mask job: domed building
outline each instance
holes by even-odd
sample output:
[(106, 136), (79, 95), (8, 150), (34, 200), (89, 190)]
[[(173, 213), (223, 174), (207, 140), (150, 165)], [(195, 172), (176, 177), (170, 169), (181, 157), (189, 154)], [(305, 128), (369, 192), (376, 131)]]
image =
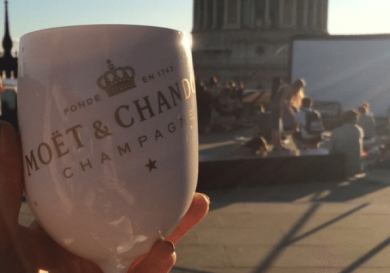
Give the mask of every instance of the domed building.
[(203, 80), (207, 80), (215, 74), (222, 82), (237, 81), (243, 80), (247, 88), (271, 88), (272, 82), (274, 78), (288, 79), (288, 69), (290, 50), (290, 39), (296, 35), (322, 35), (327, 34), (328, 0), (194, 0), (194, 17), (192, 34), (193, 40), (193, 57), (196, 77)]

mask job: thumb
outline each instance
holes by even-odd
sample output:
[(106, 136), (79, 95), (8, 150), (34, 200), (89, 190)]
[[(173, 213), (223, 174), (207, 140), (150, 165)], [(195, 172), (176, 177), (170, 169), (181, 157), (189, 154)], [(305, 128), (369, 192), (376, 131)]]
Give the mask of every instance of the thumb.
[(22, 161), (20, 139), (18, 134), (11, 124), (0, 120), (0, 218), (0, 231), (5, 231), (4, 228), (13, 229), (18, 226), (18, 217), (22, 199), (23, 192), (22, 179)]

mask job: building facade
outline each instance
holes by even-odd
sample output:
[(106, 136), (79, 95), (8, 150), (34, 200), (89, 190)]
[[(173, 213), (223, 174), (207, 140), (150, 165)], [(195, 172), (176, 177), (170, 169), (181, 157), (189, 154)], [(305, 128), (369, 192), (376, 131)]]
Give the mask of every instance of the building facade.
[(218, 76), (221, 82), (236, 81), (243, 81), (247, 88), (271, 88), (272, 80), (277, 77), (287, 80), (291, 37), (302, 34), (313, 35), (323, 35), (327, 33), (328, 0), (194, 0), (193, 21), (193, 54), (195, 73), (198, 79), (206, 80), (213, 75)]

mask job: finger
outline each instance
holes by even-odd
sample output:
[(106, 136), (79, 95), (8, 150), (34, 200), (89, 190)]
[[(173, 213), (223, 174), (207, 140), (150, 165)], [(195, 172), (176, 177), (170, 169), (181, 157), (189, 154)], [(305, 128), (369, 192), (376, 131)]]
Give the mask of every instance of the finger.
[(1, 250), (5, 245), (3, 244), (5, 235), (9, 239), (9, 235), (13, 231), (18, 228), (18, 217), (22, 199), (23, 192), (22, 179), (22, 162), (20, 141), (19, 136), (15, 129), (8, 123), (0, 120), (0, 242)]
[(21, 148), (19, 136), (13, 126), (6, 122), (0, 120), (0, 198), (2, 212), (6, 213), (7, 216), (17, 220), (22, 199), (23, 194), (22, 177), (22, 165)]
[(156, 243), (148, 254), (143, 257), (141, 261), (135, 262), (128, 272), (131, 273), (149, 273), (156, 272), (167, 273), (171, 270), (174, 265), (176, 261), (176, 255), (173, 243), (166, 241), (161, 240)]
[[(199, 193), (195, 193), (190, 207), (179, 225), (172, 233), (168, 238), (169, 241), (176, 243), (194, 226), (202, 219), (207, 215), (209, 208), (210, 201), (207, 195)], [(135, 268), (139, 264), (143, 264), (145, 258), (150, 257), (151, 252), (149, 252), (143, 255), (142, 255), (135, 260), (133, 264), (130, 268), (131, 269)], [(132, 270), (128, 272), (133, 272)]]
[(44, 272), (54, 272), (91, 273), (103, 273), (98, 266), (92, 262), (76, 255), (63, 248), (54, 241), (44, 230), (24, 227), (22, 227), (23, 233), (22, 231), (17, 250), (19, 255), (19, 258), (23, 260), (26, 268), (26, 272), (36, 272), (38, 268), (46, 271)]
[(195, 193), (191, 205), (181, 222), (167, 239), (175, 244), (192, 228), (206, 216), (209, 210), (210, 201), (207, 195), (199, 193)]

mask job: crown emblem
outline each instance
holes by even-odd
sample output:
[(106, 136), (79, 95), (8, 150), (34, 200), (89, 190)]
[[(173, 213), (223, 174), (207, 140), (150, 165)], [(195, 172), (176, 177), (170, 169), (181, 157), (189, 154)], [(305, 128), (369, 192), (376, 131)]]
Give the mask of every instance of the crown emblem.
[(107, 63), (109, 70), (99, 77), (97, 81), (98, 86), (102, 89), (106, 91), (109, 97), (116, 95), (123, 92), (127, 91), (136, 87), (134, 80), (135, 74), (135, 70), (129, 66), (115, 68), (111, 61), (107, 59)]

